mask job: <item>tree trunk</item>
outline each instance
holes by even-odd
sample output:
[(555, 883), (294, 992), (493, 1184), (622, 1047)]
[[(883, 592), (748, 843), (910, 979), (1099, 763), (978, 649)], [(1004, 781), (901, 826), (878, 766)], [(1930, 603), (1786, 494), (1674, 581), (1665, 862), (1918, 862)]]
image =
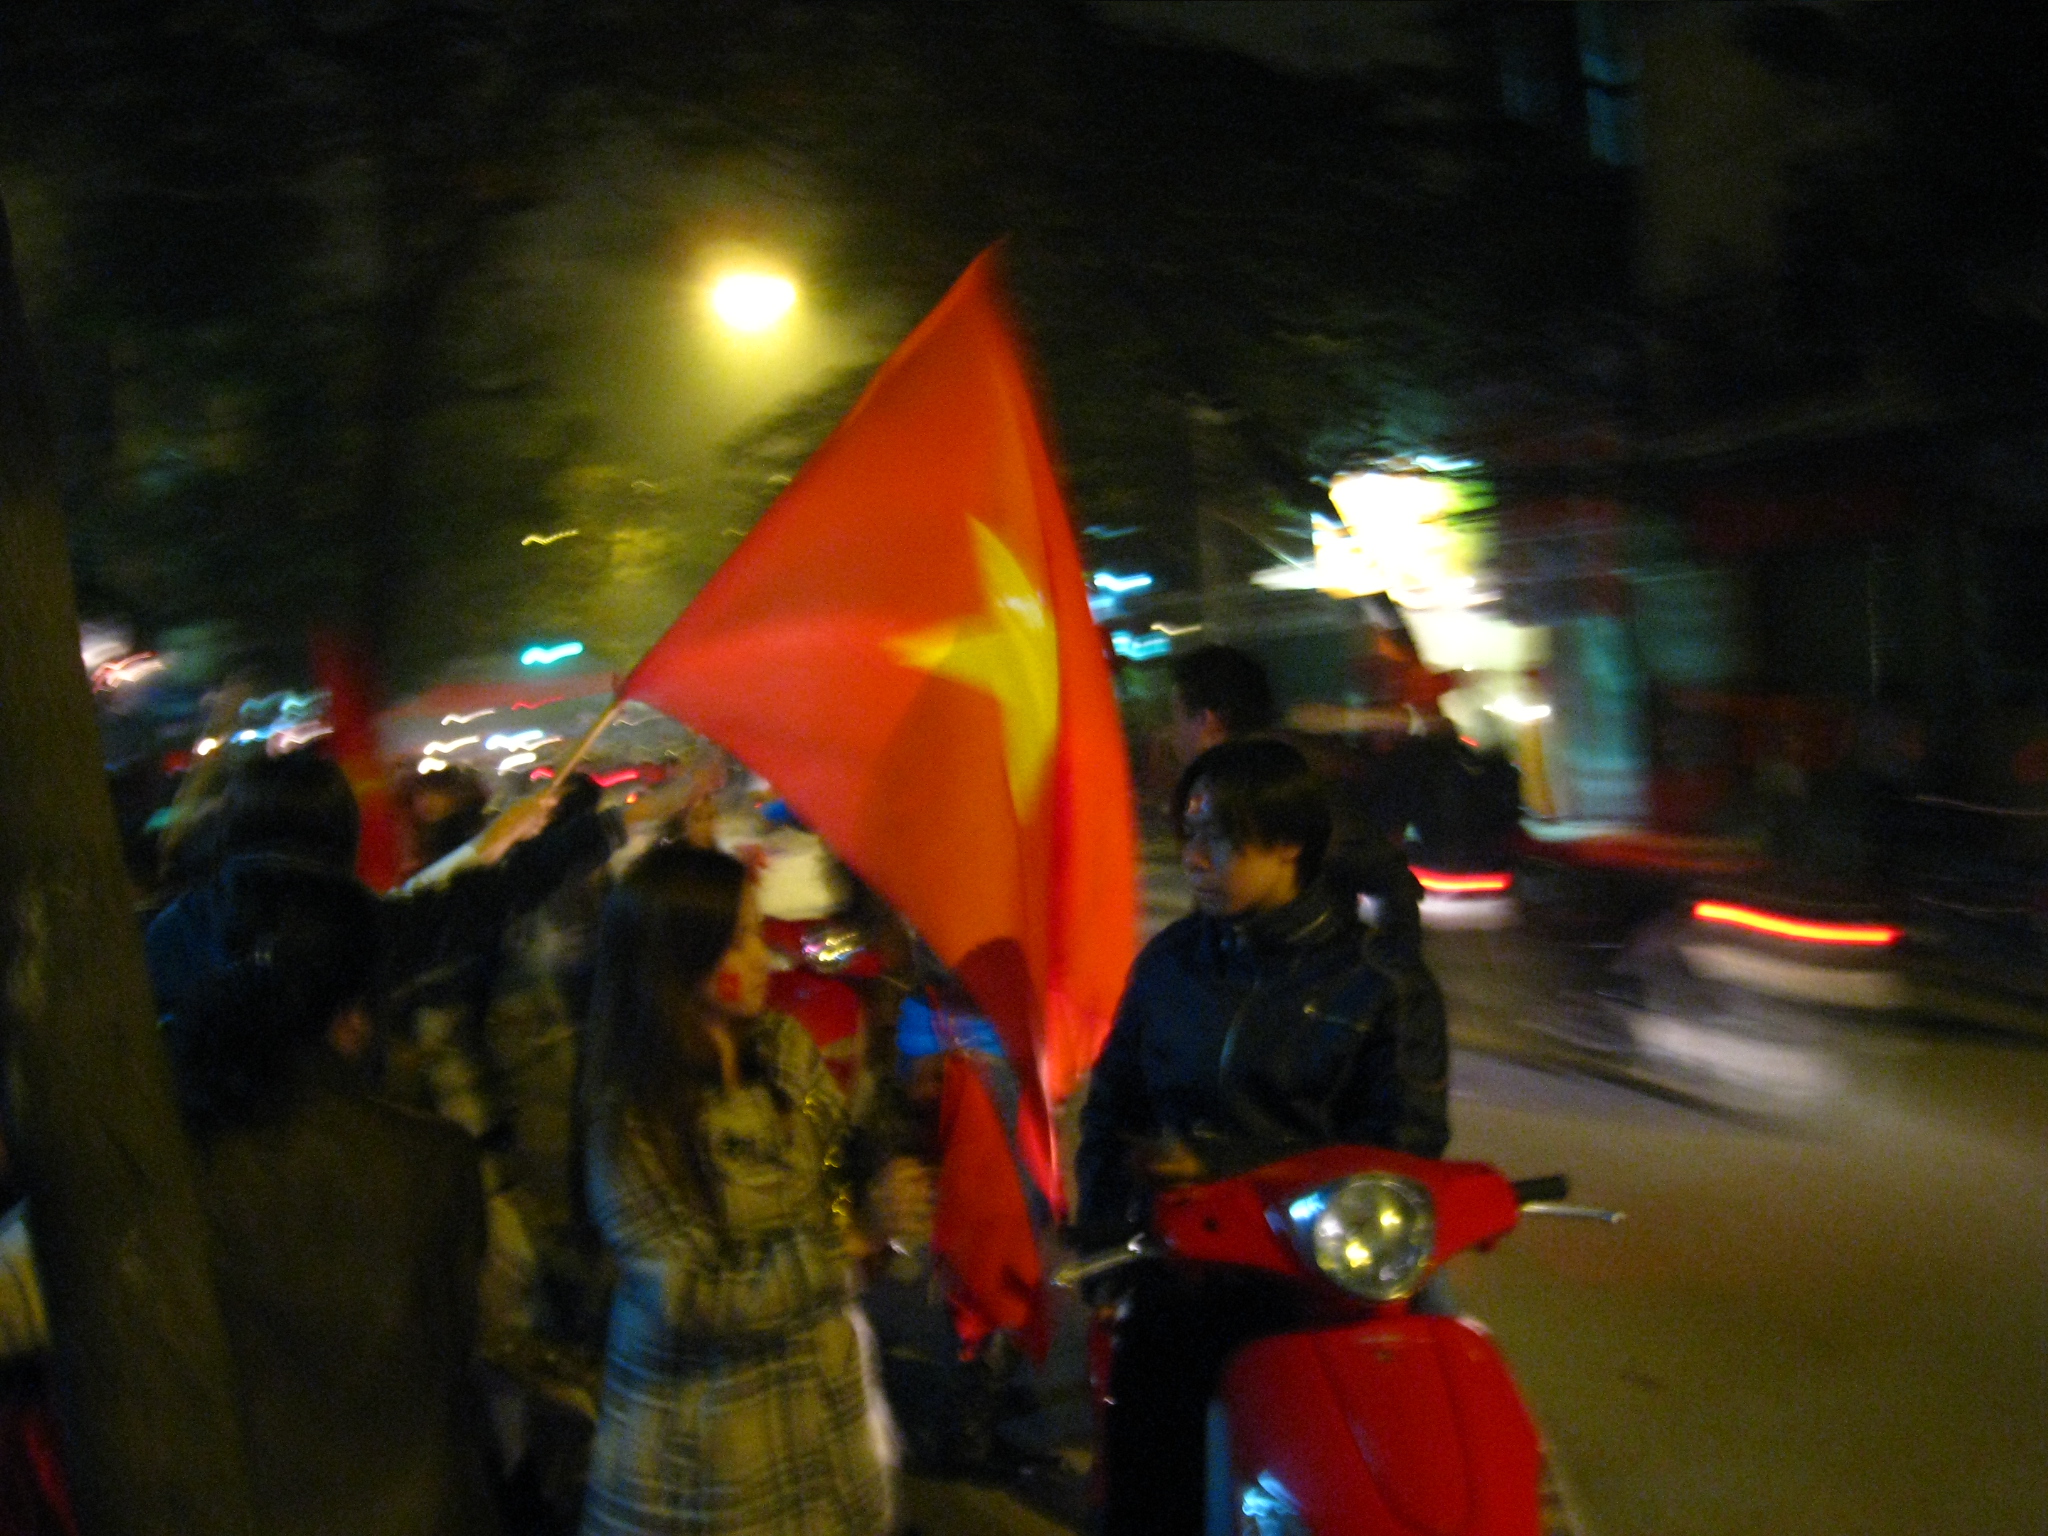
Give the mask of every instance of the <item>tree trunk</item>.
[(82, 1525), (94, 1536), (251, 1532), (252, 1523), (229, 1351), (215, 1300), (189, 1150), (176, 1114), (98, 748), (97, 728), (79, 657), (77, 620), (49, 431), (14, 275), (4, 208), (0, 208), (0, 951), (9, 1144), (30, 1199), (30, 1226), (50, 1318), (68, 1469)]

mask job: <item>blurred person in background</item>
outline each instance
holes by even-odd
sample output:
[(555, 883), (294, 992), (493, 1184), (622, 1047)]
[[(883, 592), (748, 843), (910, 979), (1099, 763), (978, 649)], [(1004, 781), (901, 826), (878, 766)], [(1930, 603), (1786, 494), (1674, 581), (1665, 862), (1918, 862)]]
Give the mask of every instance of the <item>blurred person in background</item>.
[[(503, 965), (509, 927), (564, 885), (601, 865), (622, 833), (617, 816), (599, 813), (596, 787), (578, 777), (556, 798), (519, 802), (511, 821), (501, 816), (477, 841), (499, 835), (503, 842), (434, 883), (419, 883), (372, 902), (379, 964), (367, 987), (369, 1006), (352, 1016), (363, 1070), (383, 1099), (433, 1112), (467, 1132), (481, 1156), (488, 1202), (483, 1325), (496, 1354), (503, 1341), (529, 1335), (538, 1265), (527, 1216), (511, 1185), (518, 1173), (515, 1080), (486, 1028), (486, 1012)], [(211, 886), (221, 874), (254, 860), (278, 860), (343, 877), (354, 869), (360, 826), (357, 801), (340, 766), (315, 751), (253, 757), (234, 766), (204, 821), (191, 867), (201, 883), (160, 912), (144, 936), (153, 975), (167, 974), (206, 940)], [(508, 1470), (520, 1460), (524, 1440), (516, 1409), (502, 1393), (492, 1401), (501, 1426), (501, 1463)]]
[(415, 869), (431, 866), (477, 836), (486, 826), (489, 794), (479, 774), (462, 764), (451, 764), (431, 774), (413, 770), (402, 778), (398, 800), (410, 835)]
[(495, 1530), (481, 1409), (470, 1375), (486, 1232), (477, 1148), (455, 1127), (372, 1100), (361, 1066), (370, 1035), (365, 1003), (377, 962), (379, 911), (375, 896), (332, 863), (275, 848), (228, 856), (207, 883), (180, 900), (181, 922), (152, 945), (149, 957), (179, 1108), (195, 1147), (199, 1195), (213, 1255), (214, 1285), (236, 1368), (252, 1493), (262, 1528), (274, 1532), (462, 1536)]
[(1271, 731), (1277, 722), (1272, 692), (1264, 665), (1252, 654), (1226, 645), (1209, 644), (1176, 657), (1170, 666), (1172, 727), (1179, 768), (1183, 768), (1200, 753), (1227, 740)]
[[(436, 882), (412, 884), (378, 903), (382, 961), (373, 991), (377, 1010), (435, 1108), (485, 1142), (504, 1131), (504, 1117), (481, 1024), (509, 921), (537, 906), (567, 881), (600, 865), (624, 835), (620, 819), (600, 813), (596, 788), (579, 775), (554, 796), (519, 802), (471, 844), (498, 837), (468, 864)], [(340, 766), (315, 751), (247, 759), (228, 775), (217, 803), (208, 810), (191, 865), (194, 876), (251, 854), (285, 856), (342, 873), (353, 870), (362, 826), (356, 798)], [(184, 944), (189, 915), (181, 898), (158, 915), (146, 934), (147, 951)]]

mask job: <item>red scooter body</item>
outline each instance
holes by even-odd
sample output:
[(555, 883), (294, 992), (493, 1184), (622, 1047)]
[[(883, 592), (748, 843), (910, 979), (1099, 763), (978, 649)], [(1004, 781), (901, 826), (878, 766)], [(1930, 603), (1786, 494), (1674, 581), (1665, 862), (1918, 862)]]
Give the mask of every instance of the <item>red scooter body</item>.
[[(1230, 1178), (1161, 1193), (1145, 1252), (1172, 1262), (1250, 1267), (1298, 1279), (1312, 1322), (1300, 1331), (1256, 1338), (1229, 1358), (1209, 1413), (1208, 1532), (1278, 1536), (1535, 1536), (1540, 1527), (1541, 1456), (1536, 1429), (1488, 1332), (1470, 1320), (1414, 1312), (1407, 1299), (1370, 1302), (1339, 1288), (1297, 1249), (1288, 1212), (1296, 1198), (1360, 1173), (1392, 1174), (1425, 1187), (1433, 1203), (1436, 1230), (1424, 1276), (1464, 1249), (1489, 1247), (1518, 1223), (1517, 1187), (1486, 1164), (1427, 1160), (1373, 1148), (1344, 1146), (1318, 1150)], [(1098, 1383), (1106, 1381), (1106, 1356), (1097, 1352)]]

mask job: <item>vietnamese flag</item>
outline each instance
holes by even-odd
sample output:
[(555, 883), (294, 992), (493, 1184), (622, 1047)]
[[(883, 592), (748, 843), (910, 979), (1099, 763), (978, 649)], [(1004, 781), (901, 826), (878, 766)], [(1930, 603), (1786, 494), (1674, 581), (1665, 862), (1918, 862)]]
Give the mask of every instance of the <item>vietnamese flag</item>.
[(767, 779), (842, 858), (915, 926), (993, 1020), (1020, 1077), (1022, 1152), (1057, 1209), (1061, 1205), (1049, 1107), (1070, 1091), (1098, 1053), (1134, 951), (1133, 815), (1121, 725), (1080, 562), (1021, 349), (998, 283), (994, 252), (985, 252), (886, 362), (846, 418), (620, 689), (717, 740)]

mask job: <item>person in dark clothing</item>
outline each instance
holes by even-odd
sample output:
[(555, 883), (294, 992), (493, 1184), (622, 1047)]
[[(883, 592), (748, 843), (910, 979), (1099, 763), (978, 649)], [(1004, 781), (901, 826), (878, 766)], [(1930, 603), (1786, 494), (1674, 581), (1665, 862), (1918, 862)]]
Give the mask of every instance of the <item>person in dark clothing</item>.
[(1263, 664), (1249, 653), (1227, 645), (1208, 644), (1175, 658), (1170, 667), (1172, 687), (1171, 703), (1175, 744), (1183, 766), (1201, 752), (1224, 741), (1270, 731), (1276, 720), (1273, 696)]
[(342, 769), (331, 760), (309, 750), (255, 757), (237, 767), (224, 784), (218, 805), (212, 812), (210, 853), (216, 860), (260, 850), (285, 852), (344, 871), (353, 870), (361, 834), (359, 805)]
[(315, 860), (273, 852), (233, 856), (179, 904), (181, 923), (149, 955), (179, 1107), (192, 1139), (216, 1294), (234, 1362), (255, 1512), (263, 1530), (305, 1536), (375, 1531), (392, 1536), (485, 1536), (497, 1528), (489, 1488), (481, 1407), (469, 1379), (486, 1224), (477, 1150), (454, 1126), (372, 1101), (347, 1055), (361, 1044), (360, 1007), (376, 963), (377, 900), (351, 877)]
[(415, 773), (402, 787), (401, 801), (410, 823), (417, 862), (422, 866), (430, 866), (476, 836), (486, 826), (489, 795), (477, 772), (461, 765), (450, 765), (432, 773)]
[[(1408, 866), (1401, 847), (1406, 802), (1401, 774), (1387, 775), (1376, 754), (1346, 753), (1323, 739), (1281, 736), (1301, 750), (1322, 782), (1333, 817), (1325, 867), (1330, 888), (1364, 897), (1371, 924), (1384, 946), (1419, 964), (1421, 958), (1420, 886)], [(1171, 668), (1174, 744), (1183, 768), (1200, 753), (1223, 742), (1273, 734), (1277, 715), (1265, 668), (1256, 656), (1234, 647), (1211, 644), (1176, 659)]]
[[(1157, 1186), (1226, 1175), (1320, 1145), (1363, 1142), (1434, 1157), (1447, 1145), (1448, 1044), (1441, 994), (1421, 963), (1375, 943), (1359, 921), (1354, 899), (1319, 882), (1331, 828), (1323, 787), (1300, 752), (1280, 740), (1227, 741), (1194, 758), (1181, 777), (1174, 810), (1198, 910), (1155, 936), (1137, 958), (1081, 1113), (1077, 1236), (1089, 1247), (1115, 1241), (1142, 1225)], [(1218, 1296), (1160, 1268), (1141, 1271), (1119, 1330), (1104, 1448), (1108, 1469), (1105, 1531), (1195, 1531), (1201, 1516), (1201, 1453), (1205, 1404), (1228, 1352), (1266, 1324), (1257, 1294)]]
[[(425, 1091), (443, 1114), (486, 1142), (505, 1136), (507, 1110), (481, 1023), (500, 963), (500, 942), (510, 920), (535, 908), (565, 883), (598, 867), (624, 837), (616, 817), (599, 812), (596, 786), (579, 774), (566, 783), (539, 831), (491, 862), (475, 862), (437, 883), (411, 886), (378, 902), (380, 968), (370, 988), (378, 1013), (424, 1064)], [(358, 805), (340, 766), (312, 751), (254, 759), (235, 770), (209, 818), (208, 851), (214, 866), (251, 854), (284, 855), (339, 872), (353, 870), (360, 833)], [(150, 925), (144, 941), (153, 963), (160, 949), (178, 950), (189, 941), (186, 900), (171, 903)]]
[(1181, 777), (1177, 819), (1198, 910), (1155, 936), (1135, 962), (1108, 1042), (1092, 1073), (1077, 1164), (1082, 1225), (1127, 1233), (1143, 1221), (1146, 1163), (1198, 1170), (1219, 1159), (1270, 1158), (1332, 1142), (1364, 1142), (1433, 1157), (1446, 1145), (1446, 1041), (1440, 996), (1427, 970), (1376, 950), (1348, 903), (1319, 882), (1331, 824), (1321, 785), (1298, 750), (1283, 741), (1228, 741), (1196, 758)]

